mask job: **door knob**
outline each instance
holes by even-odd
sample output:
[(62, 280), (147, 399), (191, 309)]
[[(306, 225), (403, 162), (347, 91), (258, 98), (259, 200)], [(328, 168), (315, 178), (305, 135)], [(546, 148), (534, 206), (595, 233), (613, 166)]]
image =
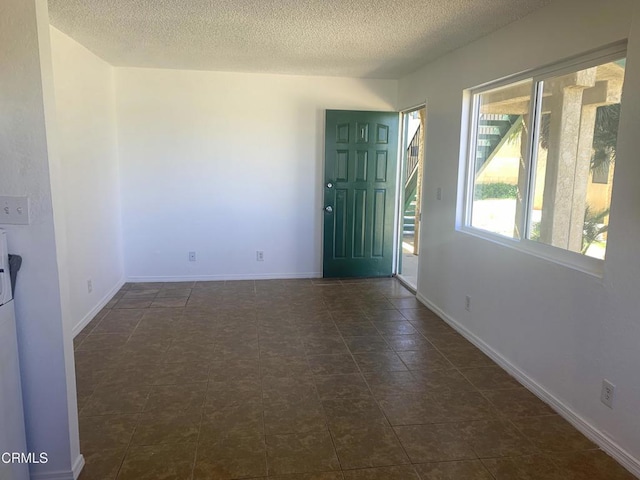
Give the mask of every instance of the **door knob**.
[(329, 182), (330, 183), (327, 183), (326, 187), (330, 189), (333, 188), (333, 183)]
[(333, 210), (332, 206), (327, 206), (324, 208), (325, 212), (330, 213), (334, 212), (333, 211)]

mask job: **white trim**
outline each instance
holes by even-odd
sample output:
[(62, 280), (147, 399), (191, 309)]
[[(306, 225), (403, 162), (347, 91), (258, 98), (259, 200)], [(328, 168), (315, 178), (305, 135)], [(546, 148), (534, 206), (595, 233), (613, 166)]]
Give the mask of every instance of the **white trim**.
[(399, 267), (399, 259), (398, 252), (402, 251), (400, 240), (402, 233), (402, 228), (401, 223), (403, 216), (401, 209), (404, 198), (403, 177), (404, 155), (404, 149), (406, 133), (406, 126), (405, 111), (398, 111), (398, 130), (396, 163), (395, 192), (393, 216), (393, 233), (392, 250), (394, 253), (393, 257), (391, 275), (397, 274)]
[(589, 275), (595, 278), (604, 279), (604, 260), (602, 260), (548, 245), (528, 239), (514, 239), (474, 227), (465, 226), (456, 230), (460, 233), (472, 236), (498, 244), (535, 257), (541, 259), (555, 263)]
[[(540, 126), (544, 81), (555, 76), (571, 73), (627, 57), (627, 41), (625, 40), (550, 65), (507, 77), (465, 90), (463, 94), (463, 130), (466, 125), (467, 135), (461, 138), (461, 150), (466, 152), (459, 160), (466, 163), (459, 169), (465, 176), (462, 185), (464, 189), (458, 209), (461, 220), (456, 226), (456, 230), (504, 245), (602, 279), (604, 275), (604, 260), (593, 258), (571, 251), (566, 248), (549, 245), (529, 239), (532, 207), (535, 194), (535, 176), (538, 152), (537, 143), (540, 132)], [(476, 184), (476, 158), (478, 139), (478, 125), (480, 114), (480, 96), (494, 91), (512, 87), (532, 81), (531, 104), (529, 113), (533, 127), (527, 137), (527, 155), (524, 159), (527, 184), (522, 208), (523, 214), (518, 226), (521, 238), (511, 238), (472, 226), (474, 195)], [(462, 142), (466, 136), (466, 144)]]
[(511, 75), (506, 76), (495, 80), (489, 81), (467, 89), (473, 94), (482, 93), (528, 79), (534, 79), (534, 83), (542, 79), (566, 73), (581, 67), (588, 68), (607, 61), (627, 52), (628, 46), (628, 40), (625, 39), (603, 47), (594, 49), (585, 53), (576, 55), (541, 67), (533, 68)]
[(464, 197), (462, 227), (467, 227), (472, 224), (473, 206), (477, 157), (478, 141), (478, 133), (480, 109), (480, 102), (479, 93), (470, 92), (468, 111), (468, 120), (467, 131), (468, 135), (465, 162), (465, 168), (460, 170), (465, 172)]
[(640, 459), (636, 458), (619, 445), (606, 434), (591, 424), (577, 412), (542, 386), (502, 355), (460, 323), (447, 314), (419, 292), (415, 297), (443, 320), (498, 364), (526, 388), (551, 407), (561, 416), (570, 423), (578, 430), (612, 457), (631, 473), (640, 478)]
[(127, 282), (178, 282), (197, 281), (252, 280), (287, 279), (296, 279), (323, 278), (322, 272), (310, 272), (308, 273), (282, 273), (260, 274), (232, 274), (210, 275), (171, 276), (133, 276), (127, 277)]
[(37, 473), (30, 473), (30, 480), (75, 480), (74, 472), (70, 470), (68, 471), (49, 472)]
[(394, 206), (393, 251), (394, 253), (392, 265), (392, 275), (397, 275), (401, 267), (401, 261), (400, 256), (402, 251), (403, 217), (402, 206), (404, 202), (404, 190), (403, 186), (404, 176), (405, 148), (404, 148), (407, 135), (408, 112), (404, 111), (400, 111), (399, 128), (399, 135), (398, 150), (396, 169), (396, 192)]
[(425, 102), (423, 102), (413, 107), (408, 108), (399, 110), (399, 113), (405, 115), (403, 114), (407, 114), (424, 109), (426, 109), (426, 99)]
[(31, 480), (77, 480), (85, 464), (84, 456), (81, 453), (76, 459), (73, 465), (72, 470), (68, 470), (52, 472), (46, 472), (30, 473)]
[(93, 308), (73, 327), (72, 332), (73, 337), (74, 337), (83, 330), (86, 325), (91, 322), (95, 316), (99, 313), (120, 289), (125, 283), (124, 279), (120, 279), (116, 284), (98, 303), (94, 308)]
[(537, 168), (539, 159), (539, 146), (541, 130), (542, 114), (542, 110), (544, 95), (544, 83), (532, 81), (532, 88), (529, 115), (531, 126), (531, 131), (527, 138), (527, 145), (526, 154), (528, 161), (525, 158), (525, 173), (527, 194), (523, 200), (522, 209), (522, 213), (518, 227), (520, 230), (522, 239), (529, 239), (532, 225), (531, 218), (531, 214), (535, 204)]
[(593, 51), (586, 55), (580, 55), (568, 61), (562, 62), (548, 68), (535, 70), (534, 82), (539, 83), (551, 78), (568, 74), (574, 73), (578, 71), (594, 67), (626, 58), (628, 47), (628, 41), (625, 40), (605, 48)]
[[(404, 211), (406, 175), (405, 164), (408, 160), (407, 151), (410, 141), (408, 137), (408, 114), (422, 110), (425, 110), (425, 117), (424, 128), (421, 134), (423, 138), (423, 146), (425, 147), (421, 152), (423, 166), (426, 165), (426, 152), (427, 114), (427, 100), (425, 102), (415, 106), (406, 109), (400, 110), (400, 137), (398, 151), (397, 180), (397, 188), (395, 212), (396, 216), (394, 226), (394, 258), (392, 274), (399, 277), (404, 244), (403, 245)], [(422, 212), (422, 205), (420, 205), (420, 212)], [(412, 292), (415, 293), (415, 287)], [(408, 282), (406, 287), (409, 288)], [(421, 201), (423, 197), (421, 194)]]
[(74, 480), (77, 480), (85, 465), (85, 460), (82, 454), (79, 454), (75, 461), (72, 469), (73, 473), (73, 476)]

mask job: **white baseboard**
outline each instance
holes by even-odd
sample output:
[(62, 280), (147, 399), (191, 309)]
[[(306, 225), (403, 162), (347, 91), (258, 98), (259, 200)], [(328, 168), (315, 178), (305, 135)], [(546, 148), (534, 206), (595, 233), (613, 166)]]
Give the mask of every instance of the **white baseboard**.
[(73, 468), (73, 476), (74, 480), (77, 480), (85, 464), (85, 460), (82, 454), (79, 454), (79, 455), (74, 463)]
[(31, 480), (77, 480), (85, 464), (84, 457), (80, 454), (76, 459), (72, 467), (72, 470), (66, 471), (49, 472), (45, 472), (31, 473), (30, 476)]
[(120, 279), (116, 284), (98, 303), (95, 307), (90, 310), (74, 327), (72, 331), (73, 338), (74, 337), (83, 330), (86, 325), (98, 314), (113, 297), (120, 289), (125, 283), (124, 279)]
[(481, 339), (418, 292), (416, 298), (440, 317), (444, 321), (477, 347), (510, 374), (525, 387), (555, 410), (562, 417), (588, 438), (600, 447), (634, 475), (640, 478), (640, 460), (633, 456), (604, 433), (595, 427), (570, 407), (564, 403)]
[(181, 276), (133, 276), (127, 277), (127, 282), (176, 282), (197, 281), (252, 280), (288, 279), (322, 278), (322, 272), (310, 272), (308, 273), (278, 273), (256, 274), (233, 274), (211, 275)]
[(33, 480), (75, 480), (73, 471), (60, 471), (56, 472), (48, 472), (34, 473), (30, 474), (30, 479)]

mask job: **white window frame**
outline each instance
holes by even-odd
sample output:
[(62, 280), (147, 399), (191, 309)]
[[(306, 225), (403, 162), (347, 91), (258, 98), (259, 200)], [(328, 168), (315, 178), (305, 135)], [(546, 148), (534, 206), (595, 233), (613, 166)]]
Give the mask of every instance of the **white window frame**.
[[(544, 81), (550, 78), (571, 73), (624, 58), (627, 54), (627, 40), (616, 44), (545, 67), (525, 72), (481, 85), (465, 91), (465, 109), (468, 113), (466, 134), (463, 138), (461, 161), (465, 162), (461, 169), (464, 175), (462, 202), (462, 220), (458, 226), (458, 231), (539, 257), (597, 277), (603, 277), (605, 260), (594, 258), (575, 252), (533, 240), (529, 240), (530, 208), (535, 192), (534, 188), (540, 126), (540, 112), (543, 95)], [(532, 81), (530, 116), (532, 128), (527, 140), (525, 164), (525, 172), (527, 179), (527, 190), (523, 202), (524, 214), (521, 219), (521, 224), (517, 226), (522, 235), (520, 239), (505, 236), (476, 227), (471, 225), (475, 182), (475, 170), (480, 102), (480, 95), (489, 91), (519, 83), (526, 81)]]

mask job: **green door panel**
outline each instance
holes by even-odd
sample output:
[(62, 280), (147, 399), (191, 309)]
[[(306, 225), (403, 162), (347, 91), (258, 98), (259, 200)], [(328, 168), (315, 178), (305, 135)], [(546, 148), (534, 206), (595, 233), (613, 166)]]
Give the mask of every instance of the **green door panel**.
[(393, 241), (399, 116), (398, 112), (371, 112), (326, 110), (325, 149), (324, 206), (332, 208), (324, 213), (323, 277), (378, 277), (391, 275), (393, 266)]

